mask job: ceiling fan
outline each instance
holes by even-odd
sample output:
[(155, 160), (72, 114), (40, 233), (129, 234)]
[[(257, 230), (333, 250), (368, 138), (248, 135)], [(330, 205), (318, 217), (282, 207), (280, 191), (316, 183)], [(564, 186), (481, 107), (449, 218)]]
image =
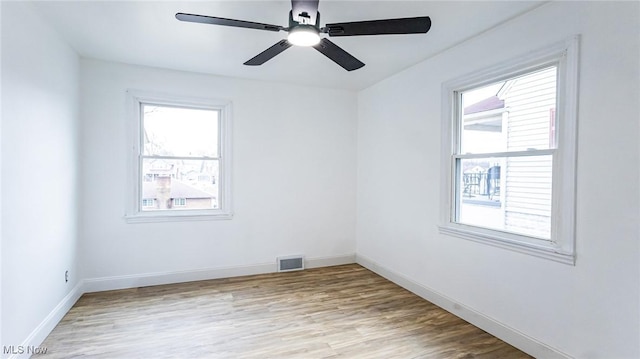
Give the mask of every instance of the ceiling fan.
[(328, 34), (329, 37), (340, 36), (376, 35), (393, 34), (415, 34), (428, 32), (431, 26), (431, 21), (428, 16), (365, 21), (328, 24), (324, 27), (320, 27), (320, 13), (317, 11), (319, 0), (291, 0), (292, 8), (289, 14), (289, 27), (240, 20), (201, 15), (182, 13), (176, 13), (176, 18), (181, 21), (246, 28), (279, 32), (284, 31), (288, 32), (288, 38), (280, 41), (244, 63), (244, 65), (256, 66), (263, 64), (293, 45), (300, 46), (311, 46), (324, 55), (348, 71), (356, 70), (364, 66), (363, 63), (326, 38), (321, 38), (320, 34)]

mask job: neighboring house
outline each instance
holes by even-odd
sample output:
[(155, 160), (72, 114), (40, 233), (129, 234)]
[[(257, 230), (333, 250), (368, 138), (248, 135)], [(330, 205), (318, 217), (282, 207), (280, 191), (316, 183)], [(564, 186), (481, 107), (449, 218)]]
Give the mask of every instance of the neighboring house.
[[(481, 143), (489, 152), (524, 151), (531, 149), (546, 149), (555, 147), (555, 126), (556, 72), (554, 68), (505, 82), (496, 94), (465, 107), (463, 115), (465, 137)], [(499, 205), (500, 210), (495, 211), (505, 229), (525, 228), (542, 237), (549, 237), (551, 206), (551, 173), (552, 169), (551, 156), (521, 157), (498, 158), (488, 161), (468, 162), (468, 168), (463, 168), (464, 181), (463, 202), (473, 205)]]
[(169, 176), (156, 177), (155, 181), (144, 181), (142, 187), (142, 210), (168, 209), (206, 209), (217, 208), (217, 199), (213, 194), (206, 192), (174, 179)]
[(217, 195), (218, 190), (214, 175), (201, 172), (211, 170), (196, 164), (197, 170), (193, 169), (193, 164), (163, 159), (155, 159), (143, 164), (142, 199), (141, 210), (168, 209), (205, 209), (218, 208)]
[[(555, 147), (556, 68), (552, 68), (522, 78), (507, 82), (497, 95), (505, 100), (505, 105), (508, 109), (507, 141), (508, 151), (526, 151), (530, 149), (547, 149)], [(552, 180), (552, 164), (551, 155), (519, 158), (511, 157), (506, 161), (505, 176), (505, 226), (508, 231), (513, 227), (526, 228), (533, 234), (548, 238), (550, 234)]]
[(166, 160), (162, 159), (155, 159), (143, 164), (144, 181), (154, 181), (156, 178), (161, 177), (169, 176), (175, 178), (177, 170), (175, 165)]
[(193, 184), (198, 183), (215, 184), (216, 182), (215, 176), (206, 173), (202, 173), (202, 171), (190, 170), (182, 174), (182, 178), (187, 180), (189, 183)]
[[(496, 95), (484, 99), (465, 107), (463, 113), (465, 141), (472, 143), (481, 143), (484, 151), (491, 152), (502, 152), (506, 150), (505, 142), (504, 122), (508, 120), (508, 113), (505, 107), (505, 101)], [(500, 168), (504, 166), (503, 161), (489, 162), (485, 160), (465, 161), (463, 169), (464, 190), (465, 202), (494, 206), (503, 202), (500, 192), (501, 185)]]

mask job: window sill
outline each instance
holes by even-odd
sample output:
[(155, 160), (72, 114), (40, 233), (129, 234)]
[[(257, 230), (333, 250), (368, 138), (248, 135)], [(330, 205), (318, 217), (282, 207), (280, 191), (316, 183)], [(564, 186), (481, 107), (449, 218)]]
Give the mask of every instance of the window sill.
[(180, 213), (173, 212), (169, 213), (140, 213), (124, 216), (124, 220), (128, 223), (146, 223), (169, 222), (196, 221), (230, 220), (233, 216), (231, 212), (225, 213), (221, 212), (215, 213), (204, 213), (200, 212), (196, 213), (191, 212), (189, 213)]
[(451, 223), (444, 225), (439, 225), (439, 232), (442, 234), (452, 236), (477, 242), (534, 256), (570, 265), (575, 265), (575, 255), (572, 253), (564, 253), (551, 242), (547, 243), (531, 243), (518, 240), (510, 237), (506, 232), (501, 236), (501, 232), (459, 225)]

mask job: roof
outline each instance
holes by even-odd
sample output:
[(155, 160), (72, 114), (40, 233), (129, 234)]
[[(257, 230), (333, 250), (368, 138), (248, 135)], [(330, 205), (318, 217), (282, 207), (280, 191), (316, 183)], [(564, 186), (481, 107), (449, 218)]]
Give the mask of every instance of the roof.
[[(173, 179), (171, 182), (170, 198), (185, 198), (189, 199), (202, 198), (211, 198), (216, 196), (212, 194), (194, 187), (189, 185)], [(142, 190), (143, 198), (156, 198), (156, 189), (155, 182), (143, 182)]]
[(496, 95), (490, 97), (468, 106), (464, 108), (464, 115), (466, 115), (492, 110), (504, 108), (504, 100), (499, 99)]

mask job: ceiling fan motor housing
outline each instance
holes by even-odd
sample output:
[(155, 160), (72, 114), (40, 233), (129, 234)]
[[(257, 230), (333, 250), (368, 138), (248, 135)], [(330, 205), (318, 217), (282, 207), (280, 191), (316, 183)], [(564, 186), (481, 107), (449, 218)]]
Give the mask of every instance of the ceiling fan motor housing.
[[(289, 11), (289, 29), (295, 28), (295, 27), (303, 25), (306, 25), (315, 27), (319, 32), (320, 26), (320, 14), (321, 13), (317, 12), (315, 25), (312, 25), (304, 20), (300, 22), (294, 20), (293, 11)], [(311, 17), (305, 12), (299, 14), (297, 18), (310, 20)]]

